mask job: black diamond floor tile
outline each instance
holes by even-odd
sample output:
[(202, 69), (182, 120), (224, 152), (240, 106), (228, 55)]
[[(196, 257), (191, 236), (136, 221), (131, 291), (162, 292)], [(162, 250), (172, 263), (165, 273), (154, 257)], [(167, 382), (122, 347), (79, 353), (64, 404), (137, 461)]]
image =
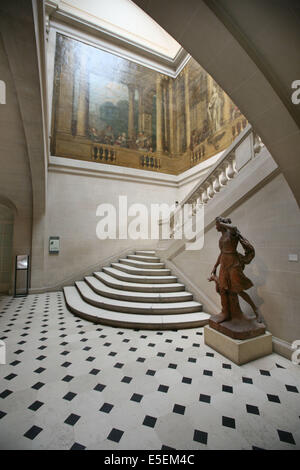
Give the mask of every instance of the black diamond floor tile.
[(106, 385), (101, 384), (97, 384), (94, 388), (95, 391), (101, 392), (105, 389)]
[(208, 440), (208, 433), (199, 430), (195, 430), (194, 432), (193, 441), (201, 443), (206, 445)]
[(110, 412), (114, 406), (115, 405), (113, 405), (109, 403), (104, 403), (100, 409), (99, 411), (109, 414), (107, 413), (111, 413)]
[(16, 376), (17, 378), (17, 374), (12, 373), (8, 375), (9, 376), (4, 377), (4, 379), (9, 381), (15, 378)]
[(182, 382), (188, 384), (192, 384), (192, 379), (187, 377), (183, 377), (182, 380)]
[(70, 449), (71, 450), (85, 450), (86, 448), (86, 447), (78, 443), (74, 443)]
[(121, 381), (121, 382), (129, 384), (132, 380), (132, 377), (124, 376)]
[(222, 391), (225, 392), (229, 393), (233, 393), (233, 387), (231, 386), (226, 385), (222, 385)]
[(6, 398), (13, 393), (11, 390), (7, 389), (5, 390), (0, 394), (0, 398), (4, 399)]
[(257, 406), (246, 404), (246, 407), (247, 413), (252, 414), (258, 415), (260, 414), (259, 412), (259, 408)]
[(230, 417), (223, 416), (222, 419), (222, 424), (223, 426), (235, 429), (235, 419), (234, 419)]
[(285, 431), (281, 430), (277, 430), (280, 441), (291, 444), (295, 445), (296, 444), (293, 436), (292, 433)]
[(267, 397), (270, 402), (279, 403), (281, 403), (280, 400), (279, 396), (271, 394), (267, 394)]
[(71, 392), (69, 392), (62, 398), (68, 401), (72, 401), (77, 395), (78, 394)]
[(35, 439), (37, 436), (42, 430), (43, 429), (37, 426), (33, 426), (23, 435), (27, 438), (31, 440)]
[(33, 411), (36, 411), (43, 406), (44, 403), (43, 403), (39, 401), (36, 401), (34, 402), (27, 408)]
[(162, 385), (159, 385), (158, 390), (160, 392), (167, 393), (169, 389), (169, 386), (164, 385), (160, 384)]
[(142, 424), (149, 427), (154, 428), (156, 423), (157, 419), (156, 417), (151, 417), (153, 416), (146, 415)]
[(206, 403), (210, 403), (211, 401), (211, 396), (204, 394), (200, 394), (199, 401)]
[(242, 378), (243, 383), (252, 384), (253, 384), (253, 382), (252, 378), (244, 377), (242, 377)]
[(74, 379), (74, 377), (70, 375), (66, 375), (63, 379), (62, 377), (62, 381), (69, 382), (73, 379)]
[(299, 393), (298, 388), (296, 386), (290, 385), (285, 385), (285, 386), (287, 390), (288, 391), (290, 392)]
[(44, 386), (45, 384), (41, 382), (38, 382), (31, 387), (32, 388), (36, 390), (38, 390)]
[(131, 399), (129, 400), (134, 401), (139, 403), (140, 401), (141, 403), (141, 401), (143, 397), (144, 396), (139, 394), (135, 393), (131, 396)]
[(185, 411), (185, 406), (179, 405), (180, 404), (175, 404), (173, 408), (173, 413), (180, 414), (180, 415), (184, 415)]
[(119, 443), (124, 433), (124, 431), (114, 428), (113, 428), (109, 434), (107, 438), (107, 439), (117, 443)]
[(80, 418), (81, 417), (75, 414), (71, 413), (64, 422), (69, 425), (73, 426), (77, 423)]

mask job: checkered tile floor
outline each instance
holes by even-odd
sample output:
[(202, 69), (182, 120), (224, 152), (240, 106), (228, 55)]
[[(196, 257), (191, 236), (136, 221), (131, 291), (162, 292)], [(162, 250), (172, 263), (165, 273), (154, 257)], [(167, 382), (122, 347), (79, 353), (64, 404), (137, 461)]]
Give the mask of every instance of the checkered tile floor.
[(146, 449), (150, 450), (173, 449), (179, 450), (226, 449), (300, 449), (300, 367), (275, 354), (239, 367), (203, 344), (203, 328), (175, 331), (154, 331), (128, 330), (97, 325), (77, 318), (67, 310), (62, 293), (58, 292), (13, 299), (9, 297), (0, 297), (0, 338), (5, 341), (7, 350), (7, 364), (0, 367), (0, 449), (94, 449), (117, 450)]

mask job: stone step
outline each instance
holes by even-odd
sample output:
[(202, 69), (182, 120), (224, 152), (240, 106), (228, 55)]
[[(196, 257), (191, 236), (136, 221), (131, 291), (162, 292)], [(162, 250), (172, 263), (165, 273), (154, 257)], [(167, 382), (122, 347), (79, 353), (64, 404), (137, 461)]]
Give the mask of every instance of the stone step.
[[(138, 292), (125, 290), (121, 290), (116, 288), (110, 287), (107, 285), (100, 279), (95, 276), (88, 276), (84, 278), (88, 284), (96, 293), (109, 298), (137, 302), (161, 303), (168, 302), (182, 302), (189, 301), (193, 300), (193, 295), (190, 293), (185, 291), (177, 292), (168, 292), (164, 293), (154, 292)], [(113, 278), (110, 280), (115, 280), (117, 283), (122, 281), (118, 281)], [(99, 273), (109, 277), (103, 273)], [(138, 283), (138, 287), (142, 286)]]
[(110, 265), (114, 268), (124, 272), (130, 274), (145, 276), (168, 276), (171, 274), (170, 269), (147, 269), (130, 266), (120, 263), (113, 263)]
[(152, 256), (150, 257), (151, 256), (133, 255), (128, 255), (127, 258), (133, 260), (149, 262), (154, 263), (160, 263), (160, 258)]
[[(94, 276), (108, 286), (113, 288), (131, 292), (158, 293), (166, 293), (185, 292), (185, 287), (183, 284), (176, 282), (162, 284), (156, 283), (137, 283), (132, 281), (128, 282), (123, 279), (119, 279), (113, 276), (108, 272), (114, 268), (108, 268), (105, 272), (103, 267), (103, 272), (93, 272)], [(153, 281), (153, 277), (151, 280)]]
[(119, 263), (134, 267), (148, 269), (164, 269), (165, 267), (165, 265), (166, 264), (157, 262), (153, 263), (142, 261), (127, 259), (121, 259), (120, 258)]
[(130, 259), (138, 261), (145, 261), (151, 263), (160, 263), (160, 258), (157, 258), (157, 256), (151, 256), (133, 255), (127, 255), (127, 258)]
[(200, 303), (193, 301), (166, 303), (144, 303), (113, 299), (105, 297), (94, 292), (88, 284), (84, 281), (77, 281), (75, 284), (82, 297), (86, 302), (98, 307), (115, 311), (128, 313), (154, 315), (161, 314), (175, 314), (199, 312), (202, 311), (202, 306)]
[(127, 328), (156, 329), (172, 329), (193, 328), (203, 326), (208, 323), (210, 315), (202, 312), (196, 313), (190, 313), (170, 315), (144, 315), (119, 312), (108, 310), (93, 306), (83, 300), (75, 286), (63, 287), (66, 303), (71, 311), (82, 318), (97, 323)]
[(175, 283), (178, 279), (174, 276), (150, 276), (130, 274), (124, 272), (120, 270), (113, 267), (104, 267), (103, 270), (105, 273), (109, 274), (117, 279), (128, 282), (140, 283), (147, 284), (145, 283), (158, 284), (166, 284)]
[(155, 256), (155, 254), (156, 254), (154, 250), (139, 250), (135, 252), (136, 255), (140, 255), (144, 256), (142, 255), (149, 256)]

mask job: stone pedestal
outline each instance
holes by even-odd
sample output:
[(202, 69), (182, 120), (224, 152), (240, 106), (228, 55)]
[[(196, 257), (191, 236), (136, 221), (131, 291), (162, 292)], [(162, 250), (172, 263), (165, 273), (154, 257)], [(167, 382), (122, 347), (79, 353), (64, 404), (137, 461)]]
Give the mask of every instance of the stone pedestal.
[(209, 322), (209, 326), (214, 329), (225, 335), (235, 339), (243, 340), (252, 338), (258, 336), (265, 334), (266, 328), (263, 323), (259, 323), (256, 319), (249, 319), (244, 317), (242, 313), (235, 318), (219, 323), (218, 320), (219, 315), (211, 315)]
[(214, 329), (209, 326), (204, 326), (204, 338), (205, 344), (209, 346), (238, 365), (241, 365), (251, 361), (265, 356), (272, 353), (272, 335), (268, 332), (253, 338), (241, 340), (231, 338)]

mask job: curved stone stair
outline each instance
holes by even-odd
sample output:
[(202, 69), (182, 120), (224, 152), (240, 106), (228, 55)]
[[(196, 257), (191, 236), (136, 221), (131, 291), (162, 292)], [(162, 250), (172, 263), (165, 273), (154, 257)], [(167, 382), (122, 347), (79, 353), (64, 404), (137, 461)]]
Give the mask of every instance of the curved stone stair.
[(75, 314), (93, 322), (129, 328), (158, 329), (173, 329), (199, 327), (208, 323), (210, 315), (202, 312), (202, 305), (198, 302), (194, 301), (191, 293), (185, 291), (184, 285), (177, 282), (177, 278), (171, 275), (170, 270), (165, 267), (155, 255), (155, 251), (137, 251), (135, 255), (129, 255), (108, 267), (103, 268), (102, 272), (95, 272), (93, 276), (88, 276), (82, 281), (75, 282), (75, 286), (65, 287), (64, 291), (66, 302), (70, 310)]

